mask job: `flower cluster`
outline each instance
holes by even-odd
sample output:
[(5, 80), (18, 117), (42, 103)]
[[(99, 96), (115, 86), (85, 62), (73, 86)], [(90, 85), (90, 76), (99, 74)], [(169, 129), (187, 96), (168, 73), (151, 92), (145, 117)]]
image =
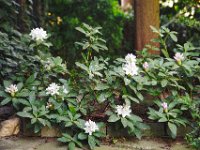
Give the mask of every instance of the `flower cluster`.
[(175, 54), (174, 58), (177, 62), (180, 66), (181, 65), (181, 61), (185, 60), (184, 59), (184, 58), (183, 54), (182, 54), (178, 52), (178, 53)]
[(126, 63), (123, 67), (123, 71), (124, 70), (126, 75), (128, 75), (133, 76), (138, 74), (138, 67), (136, 65), (136, 56), (132, 54), (129, 54), (125, 57)]
[(89, 133), (87, 134), (92, 135), (92, 133), (99, 130), (99, 128), (94, 121), (88, 120), (90, 121), (86, 121), (85, 124), (85, 129), (84, 127), (85, 133)]
[(160, 4), (164, 7), (168, 7), (172, 8), (176, 2), (177, 4), (178, 2), (178, 0), (167, 0), (163, 2), (163, 0), (160, 0)]
[(17, 85), (16, 84), (12, 84), (8, 87), (6, 87), (5, 92), (12, 94), (10, 95), (13, 96), (14, 96), (17, 91), (18, 91)]
[(60, 86), (59, 86), (55, 83), (51, 83), (46, 89), (46, 94), (49, 95), (54, 96), (55, 95), (59, 95), (59, 92)]
[(30, 34), (29, 35), (31, 36), (32, 40), (39, 41), (45, 41), (43, 40), (47, 39), (47, 35), (46, 31), (43, 30), (43, 28), (34, 28), (36, 29), (32, 29)]
[(124, 106), (120, 105), (117, 105), (116, 107), (116, 111), (118, 115), (121, 115), (124, 119), (126, 116), (130, 116), (131, 111), (132, 112), (130, 108), (130, 105), (122, 105)]

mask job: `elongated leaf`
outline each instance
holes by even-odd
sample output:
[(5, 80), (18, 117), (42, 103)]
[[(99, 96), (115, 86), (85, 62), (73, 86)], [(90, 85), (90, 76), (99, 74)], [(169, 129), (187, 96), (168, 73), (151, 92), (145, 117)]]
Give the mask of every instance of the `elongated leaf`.
[(12, 98), (8, 97), (6, 98), (1, 101), (1, 105), (5, 105), (9, 103), (11, 100), (11, 99)]
[(83, 140), (87, 139), (87, 135), (84, 133), (79, 133), (78, 135), (78, 139)]
[(91, 149), (94, 149), (96, 145), (96, 143), (94, 137), (89, 135), (88, 138), (88, 143)]
[(119, 120), (120, 118), (120, 117), (114, 114), (110, 116), (108, 120), (108, 122), (115, 122)]
[(5, 88), (10, 86), (12, 83), (13, 82), (5, 80), (4, 79), (3, 84)]
[(125, 118), (121, 118), (121, 122), (124, 128), (126, 128), (128, 124), (127, 122), (129, 121)]
[(83, 64), (82, 64), (78, 62), (76, 62), (76, 65), (82, 69), (86, 71), (88, 71), (88, 67)]
[(68, 149), (71, 150), (75, 150), (75, 143), (74, 142), (70, 142), (68, 146)]
[(28, 118), (33, 118), (33, 115), (29, 114), (31, 113), (25, 112), (18, 112), (17, 115), (21, 117)]
[(168, 122), (168, 126), (172, 134), (171, 133), (173, 139), (174, 138), (175, 138), (177, 134), (177, 126), (174, 124), (170, 122)]

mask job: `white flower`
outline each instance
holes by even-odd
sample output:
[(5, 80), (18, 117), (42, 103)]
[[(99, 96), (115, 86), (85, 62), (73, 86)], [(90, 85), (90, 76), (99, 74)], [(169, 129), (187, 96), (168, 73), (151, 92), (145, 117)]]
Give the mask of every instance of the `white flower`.
[(183, 54), (182, 54), (178, 52), (178, 53), (175, 54), (174, 59), (178, 62), (182, 61), (183, 59), (184, 61), (184, 57)]
[(143, 68), (146, 69), (150, 68), (149, 67), (149, 64), (146, 62), (143, 63)]
[(136, 56), (132, 54), (127, 54), (125, 58), (127, 64), (128, 63), (135, 63), (136, 61)]
[(138, 67), (136, 65), (136, 56), (132, 54), (127, 54), (125, 58), (126, 62), (122, 69), (124, 70), (126, 75), (128, 75), (133, 76), (138, 74)]
[(30, 34), (29, 35), (31, 36), (32, 40), (38, 41), (42, 41), (46, 39), (47, 39), (47, 35), (46, 31), (43, 30), (43, 28), (34, 28), (36, 29), (32, 29)]
[(185, 17), (189, 17), (190, 16), (190, 12), (186, 12), (184, 15)]
[(63, 85), (63, 92), (64, 94), (68, 94), (69, 92)]
[(132, 112), (130, 108), (130, 105), (122, 105), (124, 106), (120, 105), (118, 105), (117, 104), (116, 109), (117, 114), (122, 116), (123, 118), (127, 116), (130, 116), (131, 111)]
[(46, 108), (49, 109), (51, 109), (53, 106), (53, 104), (49, 102), (47, 102)]
[(89, 133), (87, 134), (92, 135), (92, 133), (98, 130), (99, 130), (99, 128), (96, 124), (96, 123), (90, 120), (88, 121), (86, 121), (85, 124), (85, 129), (84, 127), (85, 133)]
[(164, 2), (162, 2), (162, 0), (160, 2), (163, 7), (168, 7), (172, 8), (175, 2), (176, 4), (177, 2), (177, 0), (173, 1), (174, 0), (167, 0)]
[(60, 86), (59, 86), (55, 83), (51, 83), (46, 89), (46, 94), (49, 95), (53, 96), (54, 95), (59, 95), (59, 92)]
[(8, 87), (6, 87), (5, 92), (10, 93), (13, 97), (15, 94), (18, 90), (17, 85), (16, 84), (12, 84)]
[(133, 76), (138, 74), (138, 67), (134, 64), (136, 63), (127, 63), (129, 64), (125, 64), (123, 67), (123, 71), (124, 70), (126, 75), (128, 75)]

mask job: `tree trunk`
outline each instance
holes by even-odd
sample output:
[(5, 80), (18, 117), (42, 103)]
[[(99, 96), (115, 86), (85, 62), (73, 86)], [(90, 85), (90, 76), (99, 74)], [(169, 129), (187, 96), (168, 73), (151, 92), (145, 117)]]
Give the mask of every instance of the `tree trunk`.
[[(159, 28), (160, 24), (159, 13), (159, 0), (134, 0), (135, 21), (135, 43), (134, 41), (135, 46), (134, 46), (136, 50), (141, 50), (144, 48), (146, 44), (150, 44), (154, 46), (159, 47), (159, 43), (155, 43), (151, 42), (152, 39), (158, 37), (158, 35), (152, 32), (150, 26), (155, 26), (153, 27)], [(160, 51), (150, 50), (150, 53), (153, 54), (160, 54)]]
[(33, 15), (35, 19), (36, 23), (35, 24), (36, 27), (42, 27), (44, 25), (45, 19), (44, 21), (45, 13), (45, 1), (43, 0), (34, 0), (33, 3)]
[(17, 0), (17, 2), (20, 6), (19, 9), (19, 13), (17, 17), (18, 21), (17, 19), (17, 24), (19, 28), (19, 31), (23, 33), (24, 32), (26, 32), (27, 27), (26, 23), (26, 19), (25, 15), (27, 14), (25, 14), (26, 8), (26, 0)]

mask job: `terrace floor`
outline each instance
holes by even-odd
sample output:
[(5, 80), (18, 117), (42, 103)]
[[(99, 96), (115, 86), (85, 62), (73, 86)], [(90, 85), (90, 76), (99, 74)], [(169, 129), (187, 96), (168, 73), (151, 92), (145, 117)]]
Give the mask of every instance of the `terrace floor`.
[[(192, 150), (192, 149), (188, 147), (182, 139), (174, 140), (172, 140), (164, 138), (143, 138), (142, 140), (130, 139), (127, 140), (123, 139), (114, 139), (115, 144), (109, 144), (111, 145), (106, 144), (102, 144), (102, 146), (98, 147), (94, 150)], [(50, 138), (46, 138), (26, 137), (10, 137), (8, 138), (1, 138), (0, 141), (0, 150), (67, 150), (67, 146), (66, 145), (62, 145), (55, 140), (57, 139)]]

